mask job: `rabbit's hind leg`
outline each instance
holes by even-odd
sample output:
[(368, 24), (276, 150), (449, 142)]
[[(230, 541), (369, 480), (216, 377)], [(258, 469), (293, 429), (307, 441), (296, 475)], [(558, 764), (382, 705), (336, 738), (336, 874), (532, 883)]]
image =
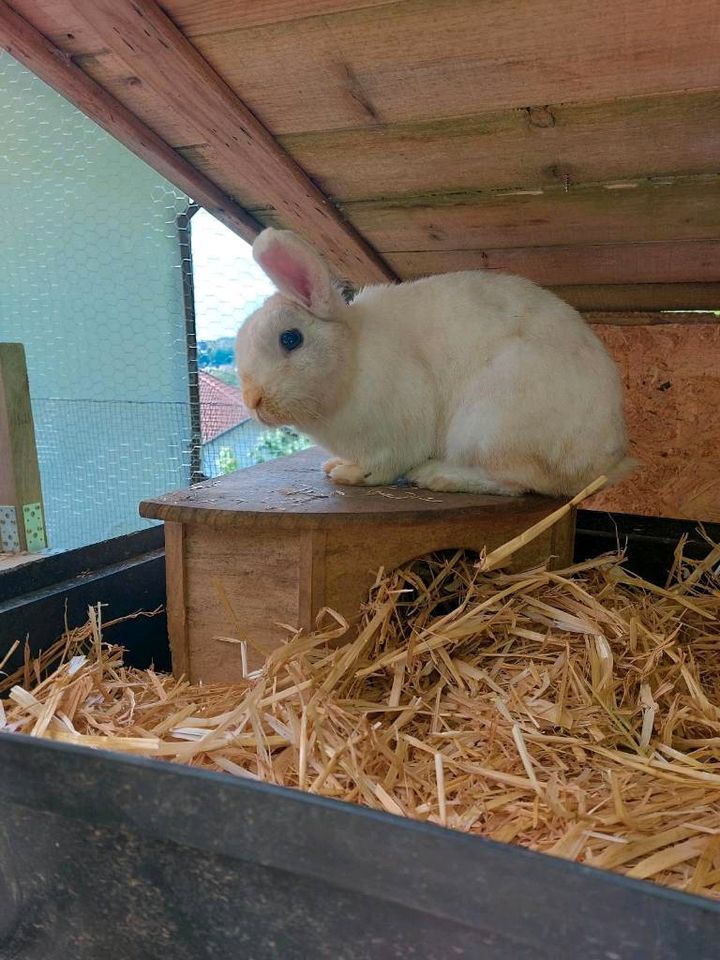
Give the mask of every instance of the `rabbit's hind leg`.
[(408, 472), (405, 477), (416, 486), (430, 490), (449, 492), (462, 492), (509, 496), (521, 496), (526, 491), (519, 485), (497, 480), (478, 468), (453, 464), (445, 461), (431, 459), (422, 463)]

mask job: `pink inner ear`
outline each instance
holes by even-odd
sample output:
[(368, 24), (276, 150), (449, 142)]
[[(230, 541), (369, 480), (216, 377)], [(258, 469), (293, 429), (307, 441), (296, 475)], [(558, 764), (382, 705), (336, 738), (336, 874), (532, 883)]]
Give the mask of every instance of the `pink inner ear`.
[(263, 254), (261, 258), (261, 265), (280, 288), (292, 293), (303, 303), (308, 307), (311, 302), (311, 282), (306, 265), (298, 261), (282, 244), (273, 244)]

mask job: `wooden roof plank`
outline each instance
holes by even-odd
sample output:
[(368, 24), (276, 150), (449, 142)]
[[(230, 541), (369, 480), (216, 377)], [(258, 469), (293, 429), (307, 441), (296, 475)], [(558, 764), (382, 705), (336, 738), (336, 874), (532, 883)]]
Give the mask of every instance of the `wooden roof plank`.
[(544, 286), (563, 285), (642, 283), (659, 283), (720, 281), (720, 240), (695, 241), (585, 245), (560, 245), (525, 248), (404, 252), (385, 255), (400, 277), (409, 278), (454, 271), (483, 269), (518, 274)]
[(474, 250), (558, 245), (620, 243), (672, 240), (712, 240), (720, 237), (720, 175), (668, 180), (636, 181), (573, 187), (566, 192), (562, 187), (479, 194), (461, 194), (348, 203), (343, 205), (344, 212), (378, 250), (386, 254), (403, 251), (456, 250)]
[(479, 3), (473, 0), (410, 0), (400, 3), (192, 38), (196, 47), (276, 135), (475, 115), (487, 111), (540, 105), (716, 89), (720, 86), (720, 4), (715, 0), (689, 0), (681, 5), (659, 0), (630, 4), (625, 0), (607, 0), (600, 8), (595, 0), (560, 3), (555, 0), (505, 0), (501, 3)]
[(615, 284), (568, 286), (557, 286), (549, 287), (561, 298), (582, 311), (669, 311), (720, 310), (720, 283), (658, 283), (654, 284)]
[[(579, 184), (638, 177), (717, 173), (719, 158), (717, 131), (720, 127), (720, 91), (607, 101), (588, 104), (562, 104), (481, 114), (472, 118), (384, 126), (368, 129), (282, 136), (281, 143), (328, 193), (340, 200), (473, 190)], [(197, 150), (192, 159), (209, 174), (214, 165)]]
[(268, 131), (182, 34), (154, 0), (74, 0), (74, 6), (99, 34), (110, 49), (123, 59), (137, 76), (160, 94), (171, 109), (185, 113), (191, 123), (201, 131), (221, 162), (229, 168), (241, 169), (252, 192), (274, 207), (283, 223), (301, 234), (324, 254), (341, 277), (357, 281), (381, 281), (392, 279), (392, 273), (373, 250), (339, 214), (291, 157), (285, 153)]
[[(681, 5), (660, 0), (629, 4), (624, 0), (607, 0), (600, 9), (594, 0), (559, 3), (554, 0), (506, 0), (502, 3), (480, 3), (470, 0), (420, 0), (381, 2), (366, 0), (287, 0), (263, 4), (252, 0), (163, 0), (163, 6), (205, 57), (274, 135), (472, 116), (491, 111), (559, 103), (584, 103), (620, 98), (718, 89), (720, 85), (720, 5), (714, 0), (688, 0)], [(17, 7), (68, 52), (100, 54), (104, 45), (91, 22), (77, 14), (67, 0), (13, 0)]]
[(593, 311), (584, 313), (584, 318), (588, 323), (609, 326), (663, 326), (675, 324), (692, 325), (720, 324), (720, 312), (696, 311), (685, 312), (671, 311), (644, 311), (622, 312)]
[(258, 2), (254, 0), (163, 0), (163, 6), (166, 11), (187, 36), (206, 35), (314, 17), (325, 17), (360, 9), (379, 7), (398, 2), (398, 0), (281, 0), (273, 2)]
[[(163, 0), (162, 7), (186, 36), (205, 35), (280, 23), (310, 17), (331, 15), (358, 9), (395, 3), (399, 0), (281, 0), (273, 2), (258, 2), (254, 0)], [(29, 20), (48, 38), (71, 54), (78, 54), (99, 50), (101, 43), (95, 30), (73, 9), (71, 0), (12, 0), (16, 11)]]
[[(717, 130), (720, 125), (720, 91), (693, 95), (630, 99), (592, 104), (552, 105), (541, 109), (502, 111), (467, 119), (384, 126), (372, 129), (283, 136), (278, 139), (320, 187), (338, 202), (429, 194), (576, 185), (645, 177), (698, 175), (718, 172)], [(249, 208), (260, 208), (235, 171), (219, 168), (213, 150), (204, 143), (178, 148), (181, 154)]]
[(170, 147), (152, 130), (90, 78), (63, 53), (13, 10), (4, 0), (0, 0), (0, 46), (61, 94), (111, 135), (120, 140), (134, 153), (199, 203), (231, 229), (247, 240), (251, 240), (262, 227), (257, 221), (219, 188)]

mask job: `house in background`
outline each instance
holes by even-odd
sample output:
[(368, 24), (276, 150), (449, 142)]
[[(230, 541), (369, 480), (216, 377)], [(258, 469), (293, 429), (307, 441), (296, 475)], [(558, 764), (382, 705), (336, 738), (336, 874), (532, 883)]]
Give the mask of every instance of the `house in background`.
[(149, 526), (138, 514), (138, 501), (187, 484), (191, 475), (191, 430), (186, 328), (177, 217), (188, 209), (189, 199), (4, 51), (0, 51), (0, 186), (3, 218), (0, 340), (25, 345), (49, 542), (53, 549), (74, 548)]
[(202, 447), (202, 472), (207, 478), (252, 465), (254, 451), (265, 430), (257, 421), (253, 420), (243, 402), (239, 388), (223, 382), (205, 371), (200, 371), (198, 375)]

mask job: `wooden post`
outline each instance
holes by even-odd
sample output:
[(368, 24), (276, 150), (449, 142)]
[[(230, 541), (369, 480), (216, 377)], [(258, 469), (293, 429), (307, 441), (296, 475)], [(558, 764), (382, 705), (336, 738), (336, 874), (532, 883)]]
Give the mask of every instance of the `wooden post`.
[(33, 552), (44, 549), (47, 545), (41, 487), (24, 347), (15, 343), (0, 343), (0, 553)]

